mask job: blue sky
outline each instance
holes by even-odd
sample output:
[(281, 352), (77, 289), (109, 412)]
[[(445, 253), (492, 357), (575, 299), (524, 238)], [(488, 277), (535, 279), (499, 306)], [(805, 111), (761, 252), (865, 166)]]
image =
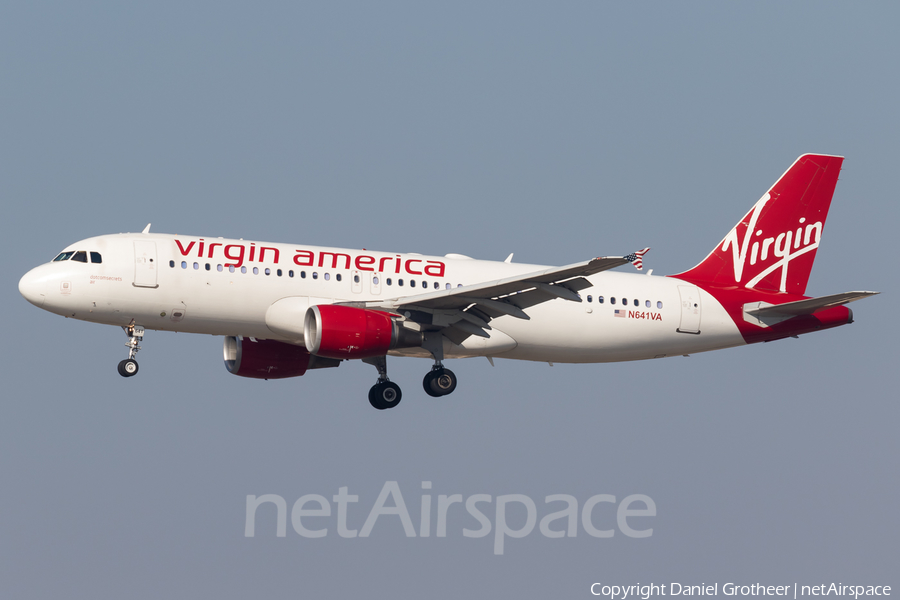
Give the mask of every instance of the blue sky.
[[(897, 585), (896, 360), (893, 271), (898, 118), (896, 6), (886, 3), (684, 3), (660, 5), (613, 3), (302, 4), (164, 3), (142, 6), (97, 3), (6, 3), (0, 10), (0, 188), (4, 209), (5, 394), (0, 409), (0, 590), (7, 597), (145, 598), (287, 594), (323, 597), (589, 596), (590, 583), (831, 582)], [(138, 378), (124, 380), (114, 372), (126, 338), (118, 329), (65, 320), (33, 308), (16, 292), (18, 277), (77, 239), (153, 226), (154, 231), (477, 257), (556, 265), (652, 246), (644, 265), (658, 274), (681, 272), (697, 263), (793, 161), (805, 151), (847, 156), (808, 291), (814, 296), (867, 288), (883, 294), (853, 306), (856, 324), (794, 340), (654, 362), (575, 366), (465, 360), (450, 364), (461, 380), (453, 396), (437, 401), (418, 392), (427, 360), (391, 360), (389, 373), (408, 391), (398, 409), (379, 414), (365, 400), (375, 369), (354, 363), (281, 383), (241, 380), (223, 369), (220, 338), (148, 332)], [(246, 495), (279, 494), (291, 503), (307, 493), (331, 497), (343, 486), (361, 498), (350, 524), (359, 529), (387, 481), (397, 481), (417, 526), (423, 481), (432, 481), (431, 495), (527, 494), (546, 515), (544, 497), (646, 494), (657, 504), (650, 538), (547, 538), (537, 533), (506, 541), (504, 555), (493, 555), (493, 536), (467, 539), (460, 532), (478, 525), (463, 512), (450, 514), (447, 538), (406, 538), (398, 518), (384, 517), (368, 538), (342, 539), (332, 528), (324, 539), (274, 536), (274, 516), (260, 513), (257, 537), (244, 538)], [(524, 523), (524, 512), (510, 511), (510, 524)]]

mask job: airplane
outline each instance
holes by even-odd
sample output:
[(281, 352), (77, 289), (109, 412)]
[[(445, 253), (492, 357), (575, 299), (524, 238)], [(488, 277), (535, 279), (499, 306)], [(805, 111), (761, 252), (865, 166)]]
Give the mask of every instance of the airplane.
[(843, 160), (839, 155), (809, 154), (801, 155), (699, 265), (670, 277), (610, 270), (631, 263), (640, 271), (646, 249), (624, 256), (600, 257), (560, 267), (512, 263), (512, 254), (503, 262), (479, 260), (456, 254), (435, 256), (155, 233), (101, 235), (79, 241), (20, 278), (19, 291), (32, 305), (65, 317), (124, 328), (129, 356), (118, 364), (118, 373), (129, 378), (138, 372), (137, 354), (146, 329), (224, 336), (224, 361), (228, 372), (242, 377), (273, 379), (302, 376), (309, 370), (334, 367), (347, 360), (361, 360), (376, 367), (379, 377), (369, 393), (369, 403), (380, 411), (398, 405), (402, 389), (387, 377), (387, 355), (433, 358), (434, 363), (423, 379), (424, 392), (433, 397), (447, 396), (457, 388), (457, 376), (442, 363), (449, 358), (480, 357), (561, 363), (598, 363), (663, 358), (781, 339), (852, 323), (852, 312), (844, 305), (879, 292), (855, 291), (817, 297), (804, 295)]

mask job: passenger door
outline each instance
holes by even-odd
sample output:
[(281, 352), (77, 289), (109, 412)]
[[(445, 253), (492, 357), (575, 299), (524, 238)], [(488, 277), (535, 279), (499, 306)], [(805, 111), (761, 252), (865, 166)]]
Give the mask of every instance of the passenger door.
[(134, 241), (135, 269), (134, 281), (133, 286), (139, 287), (158, 288), (157, 278), (158, 268), (156, 249), (156, 245), (154, 241)]
[(694, 334), (699, 334), (700, 330), (701, 310), (699, 289), (695, 286), (678, 285), (681, 303), (681, 318), (680, 325), (677, 330), (678, 332)]

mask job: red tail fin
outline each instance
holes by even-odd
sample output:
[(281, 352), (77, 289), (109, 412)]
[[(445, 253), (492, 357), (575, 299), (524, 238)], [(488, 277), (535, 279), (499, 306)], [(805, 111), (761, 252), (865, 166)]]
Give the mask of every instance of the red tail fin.
[(716, 286), (745, 288), (802, 295), (805, 291), (843, 160), (836, 156), (807, 154), (798, 158), (795, 162), (707, 257), (693, 269), (674, 276), (685, 280), (708, 283)]

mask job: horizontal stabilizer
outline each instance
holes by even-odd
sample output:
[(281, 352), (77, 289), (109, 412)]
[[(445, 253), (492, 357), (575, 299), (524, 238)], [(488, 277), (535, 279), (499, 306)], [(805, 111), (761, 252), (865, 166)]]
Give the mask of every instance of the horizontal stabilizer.
[(880, 292), (862, 291), (848, 292), (776, 305), (759, 306), (753, 309), (745, 304), (745, 312), (757, 317), (768, 316), (796, 316), (810, 314), (836, 306), (842, 305), (877, 294)]

